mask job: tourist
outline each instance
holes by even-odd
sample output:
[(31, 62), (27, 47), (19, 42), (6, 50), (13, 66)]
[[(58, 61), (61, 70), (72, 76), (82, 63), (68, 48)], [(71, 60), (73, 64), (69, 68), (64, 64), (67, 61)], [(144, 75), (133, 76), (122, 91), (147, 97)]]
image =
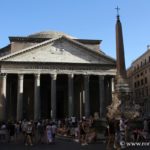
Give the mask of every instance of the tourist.
[(5, 122), (2, 122), (1, 129), (3, 130), (7, 130), (7, 127)]
[(37, 143), (42, 143), (42, 139), (44, 135), (44, 127), (42, 123), (40, 122), (42, 121), (38, 121), (37, 124), (36, 128), (37, 130), (37, 136), (36, 134), (37, 138)]
[(71, 119), (71, 123), (72, 127), (75, 127), (76, 125), (76, 117), (72, 116)]
[(119, 122), (118, 120), (115, 120), (115, 134), (114, 145), (114, 149), (119, 150), (120, 150), (120, 135)]
[(55, 122), (52, 122), (52, 142), (55, 143), (55, 136), (57, 131), (57, 127)]
[(26, 147), (28, 145), (32, 146), (33, 144), (33, 125), (31, 121), (29, 121), (27, 125), (25, 133), (26, 133), (26, 138), (25, 143)]
[(9, 140), (9, 135), (6, 123), (4, 122), (3, 121), (0, 127), (1, 134), (0, 132), (1, 140), (3, 142), (8, 142)]
[(48, 144), (52, 143), (52, 127), (50, 123), (48, 123), (46, 127), (46, 134), (47, 142)]
[(74, 133), (75, 139), (74, 140), (75, 142), (79, 142), (80, 138), (80, 123), (78, 121), (76, 128), (75, 126)]
[(119, 125), (120, 129), (120, 145), (123, 150), (126, 146), (125, 143), (125, 121), (124, 116), (121, 116)]
[(126, 142), (129, 141), (130, 137), (129, 138), (130, 134), (129, 130), (130, 132), (128, 120), (125, 120), (125, 140)]
[(85, 118), (83, 118), (81, 123), (80, 124), (80, 142), (82, 146), (87, 145), (86, 136), (86, 122)]
[(15, 125), (15, 142), (18, 142), (20, 135), (19, 137), (20, 133), (20, 123), (19, 122), (15, 122), (14, 127)]
[(148, 137), (150, 140), (150, 117), (148, 120)]
[(26, 130), (28, 122), (25, 118), (21, 123), (21, 129), (24, 139), (24, 144), (26, 140)]
[(108, 139), (107, 146), (107, 150), (111, 150), (114, 144), (115, 140), (115, 120), (113, 119), (109, 120), (108, 121), (108, 127), (107, 125), (108, 133)]
[(13, 122), (9, 121), (7, 127), (9, 134), (10, 138), (9, 139), (10, 143), (12, 141), (14, 141), (15, 135), (15, 126)]
[(94, 128), (89, 128), (89, 130), (87, 134), (86, 135), (86, 139), (88, 144), (96, 141), (97, 136), (96, 132)]
[(89, 126), (91, 128), (92, 128), (94, 121), (94, 120), (92, 116), (90, 116), (88, 120)]
[(148, 122), (146, 118), (145, 117), (143, 124), (143, 136), (146, 141), (148, 137)]
[(68, 136), (70, 131), (69, 126), (68, 128), (65, 124), (60, 128), (58, 128), (57, 133), (64, 136)]
[(139, 142), (141, 138), (140, 139), (141, 133), (140, 129), (136, 128), (133, 130), (133, 135), (132, 133), (133, 138), (132, 136), (134, 142)]

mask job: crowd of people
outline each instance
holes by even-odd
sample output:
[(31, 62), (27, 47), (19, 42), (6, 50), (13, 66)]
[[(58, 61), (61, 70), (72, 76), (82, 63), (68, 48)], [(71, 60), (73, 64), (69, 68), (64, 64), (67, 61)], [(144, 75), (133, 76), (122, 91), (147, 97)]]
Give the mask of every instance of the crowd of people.
[(51, 143), (55, 142), (55, 138), (56, 130), (57, 128), (55, 123), (50, 121), (48, 119), (43, 121), (33, 122), (31, 119), (30, 121), (26, 120), (21, 121), (17, 122), (14, 123), (9, 121), (8, 123), (2, 122), (0, 126), (0, 141), (9, 142), (14, 142), (19, 143), (17, 142), (22, 142), (26, 145), (28, 145), (32, 146), (34, 142), (35, 143)]
[(7, 123), (3, 122), (1, 122), (0, 127), (0, 142), (15, 142), (17, 143), (22, 142), (26, 145), (30, 145), (31, 146), (34, 144), (41, 143), (54, 144), (55, 142), (55, 136), (61, 136), (68, 137), (72, 138), (75, 142), (78, 142), (82, 144), (80, 145), (86, 145), (96, 140), (96, 132), (94, 128), (93, 127), (93, 118), (91, 117), (87, 119), (84, 117), (80, 120), (78, 120), (74, 117), (70, 117), (72, 118), (68, 118), (56, 121), (55, 122), (48, 119), (42, 120), (35, 122), (24, 119), (23, 121), (15, 122), (8, 121)]
[(96, 131), (94, 127), (93, 126), (93, 118), (91, 117), (87, 119), (84, 117), (80, 120), (79, 121), (77, 120), (73, 117), (72, 117), (68, 120), (64, 120), (60, 122), (57, 130), (57, 135), (69, 136), (73, 138), (75, 142), (80, 142), (82, 146), (83, 145), (88, 145), (90, 143), (95, 141), (97, 136), (96, 135)]
[(132, 125), (128, 122), (130, 121), (124, 118), (126, 117), (122, 116), (121, 117), (119, 120), (111, 119), (112, 120), (108, 119), (107, 122), (107, 126), (105, 134), (106, 136), (107, 150), (112, 150), (112, 147), (118, 150), (126, 148), (126, 142), (145, 142), (150, 140), (150, 120), (146, 119), (146, 117), (143, 121), (143, 124), (139, 128), (135, 123), (135, 126), (133, 127), (130, 126)]
[[(21, 142), (25, 144), (23, 145), (28, 145), (32, 146), (34, 144), (42, 143), (53, 144), (56, 142), (55, 137), (59, 137), (61, 136), (65, 137), (70, 138), (74, 141), (79, 143), (83, 146), (96, 141), (97, 139), (97, 133), (98, 135), (97, 129), (93, 126), (94, 122), (94, 121), (93, 117), (85, 118), (84, 116), (82, 119), (78, 120), (74, 117), (70, 117), (72, 118), (67, 118), (56, 121), (55, 122), (48, 119), (42, 120), (35, 122), (24, 119), (23, 121), (15, 122), (8, 121), (7, 123), (5, 122), (1, 122), (0, 125), (0, 142), (13, 142), (17, 143)], [(140, 141), (145, 141), (149, 140), (150, 132), (150, 122), (146, 119), (144, 119), (143, 123), (143, 127), (139, 129), (139, 128), (136, 127), (131, 130), (130, 127), (128, 120), (126, 120), (123, 116), (119, 119), (121, 120), (109, 119), (107, 121), (107, 125), (105, 129), (106, 129), (105, 136), (106, 141), (107, 149), (112, 149), (112, 147), (117, 150), (125, 148), (125, 144), (121, 144), (123, 143), (131, 141), (135, 142)]]

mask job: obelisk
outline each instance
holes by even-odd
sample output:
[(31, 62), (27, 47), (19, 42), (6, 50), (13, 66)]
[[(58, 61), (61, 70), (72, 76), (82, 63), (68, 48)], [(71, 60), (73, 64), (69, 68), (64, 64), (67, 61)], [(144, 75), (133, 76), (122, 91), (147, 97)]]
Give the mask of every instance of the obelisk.
[(119, 14), (119, 9), (117, 6), (117, 13), (116, 30), (116, 56), (117, 60), (116, 61), (116, 66), (117, 72), (116, 77), (115, 92), (114, 92), (111, 105), (108, 106), (108, 110), (107, 117), (110, 119), (116, 119), (120, 118), (121, 115), (124, 115), (126, 118), (131, 119), (135, 118), (139, 116), (139, 114), (138, 109), (137, 111), (132, 103), (131, 96), (131, 91), (129, 87), (129, 85), (127, 81), (127, 76), (125, 64), (124, 47), (123, 38), (122, 27)]
[(127, 82), (127, 76), (125, 64), (124, 46), (123, 39), (122, 27), (119, 14), (119, 9), (117, 6), (116, 10), (117, 8), (117, 14), (116, 29), (116, 56), (117, 60), (116, 61), (117, 70), (116, 83), (117, 81), (116, 88), (116, 93), (117, 91), (120, 96), (121, 92), (125, 93), (128, 92), (129, 92), (129, 86)]
[(116, 63), (117, 67), (117, 77), (120, 79), (126, 79), (126, 69), (125, 64), (124, 49), (123, 37), (122, 30), (122, 26), (121, 24), (119, 15), (117, 15), (116, 30), (116, 53), (117, 57), (116, 55), (117, 61)]
[(129, 94), (129, 86), (127, 82), (127, 76), (125, 64), (124, 47), (123, 38), (122, 27), (119, 14), (119, 9), (117, 6), (117, 19), (115, 28), (116, 30), (116, 66), (117, 72), (115, 80), (116, 80), (115, 85), (115, 91), (113, 95), (112, 102), (113, 103), (109, 106), (108, 107), (108, 111), (107, 116), (110, 118), (119, 118), (121, 114), (125, 111), (125, 106), (127, 98)]

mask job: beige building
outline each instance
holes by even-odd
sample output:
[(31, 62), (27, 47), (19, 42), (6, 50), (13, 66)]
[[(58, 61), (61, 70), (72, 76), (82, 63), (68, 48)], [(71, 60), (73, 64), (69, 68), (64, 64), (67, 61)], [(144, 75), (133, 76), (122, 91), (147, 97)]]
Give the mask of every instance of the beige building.
[(25, 118), (37, 120), (43, 118), (50, 118), (55, 119), (73, 116), (80, 117), (85, 116), (87, 117), (94, 114), (94, 112), (98, 112), (101, 118), (105, 116), (107, 106), (111, 103), (112, 97), (112, 79), (116, 74), (116, 61), (101, 51), (100, 46), (101, 40), (94, 40), (78, 39), (59, 32), (42, 32), (23, 37), (9, 37), (10, 41), (9, 45), (0, 49), (0, 72), (1, 76), (0, 81), (0, 120), (14, 119), (12, 120), (21, 120)]
[(133, 98), (134, 101), (142, 106), (143, 110), (143, 115), (150, 115), (150, 49), (149, 46), (144, 54), (143, 54), (134, 61), (132, 63), (130, 68), (128, 69), (127, 74), (129, 81), (130, 86), (132, 90), (132, 94)]

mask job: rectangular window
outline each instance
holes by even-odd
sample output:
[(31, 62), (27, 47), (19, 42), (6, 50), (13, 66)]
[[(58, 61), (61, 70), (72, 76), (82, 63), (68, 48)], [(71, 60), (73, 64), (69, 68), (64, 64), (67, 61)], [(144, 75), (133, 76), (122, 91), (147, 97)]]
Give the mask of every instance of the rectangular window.
[(144, 88), (142, 88), (142, 96), (144, 96)]
[(141, 97), (141, 92), (139, 88), (139, 97)]
[(147, 84), (147, 77), (145, 77), (145, 84)]
[(145, 96), (148, 96), (148, 87), (146, 87), (145, 90)]
[(136, 89), (136, 83), (135, 81), (134, 86)]
[(146, 63), (146, 58), (145, 60), (145, 65)]
[(143, 78), (141, 81), (141, 85), (143, 85)]
[(135, 93), (137, 99), (138, 96), (138, 92), (137, 89)]

